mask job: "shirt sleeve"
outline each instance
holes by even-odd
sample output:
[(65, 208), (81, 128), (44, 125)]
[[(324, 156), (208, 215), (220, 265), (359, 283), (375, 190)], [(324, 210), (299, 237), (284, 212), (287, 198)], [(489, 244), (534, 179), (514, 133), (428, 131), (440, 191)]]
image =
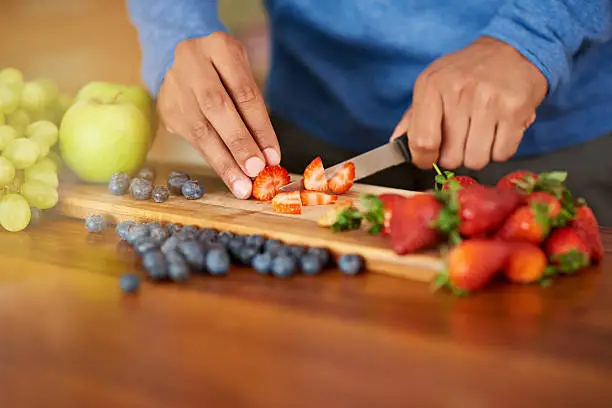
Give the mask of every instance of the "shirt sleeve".
[(558, 86), (568, 79), (571, 69), (571, 60), (583, 46), (593, 43), (610, 41), (612, 37), (612, 0), (508, 0), (499, 10), (488, 26), (483, 31), (480, 35), (492, 37), (505, 42), (517, 49), (520, 53), (534, 64), (547, 78), (550, 93), (554, 92)]
[(183, 40), (206, 36), (217, 31), (227, 31), (219, 19), (217, 0), (128, 0), (127, 3), (130, 20), (137, 30), (142, 52), (142, 78), (150, 92), (156, 97), (166, 73), (173, 64), (175, 47)]

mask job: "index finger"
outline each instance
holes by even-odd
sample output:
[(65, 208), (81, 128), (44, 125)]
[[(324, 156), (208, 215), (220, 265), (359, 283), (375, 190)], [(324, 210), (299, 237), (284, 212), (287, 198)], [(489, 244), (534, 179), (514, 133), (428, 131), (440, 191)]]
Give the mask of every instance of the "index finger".
[(247, 58), (243, 50), (237, 47), (225, 47), (213, 55), (212, 62), (230, 95), (246, 126), (264, 154), (268, 165), (274, 166), (280, 164), (280, 149), (278, 141), (270, 120), (264, 100), (252, 75)]
[(434, 87), (417, 81), (415, 85), (414, 97), (412, 107), (412, 113), (408, 133), (409, 145), (413, 158), (413, 163), (420, 168), (430, 168), (438, 159), (442, 135), (443, 104), (441, 95)]

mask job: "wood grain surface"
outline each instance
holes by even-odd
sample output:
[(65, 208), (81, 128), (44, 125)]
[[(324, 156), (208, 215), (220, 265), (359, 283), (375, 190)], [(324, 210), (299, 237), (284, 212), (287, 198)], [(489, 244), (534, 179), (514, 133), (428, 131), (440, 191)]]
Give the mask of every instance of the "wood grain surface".
[(418, 407), (575, 408), (610, 407), (612, 402), (612, 287), (612, 234), (605, 232), (606, 262), (601, 266), (557, 282), (549, 288), (509, 286), (495, 286), (470, 298), (455, 298), (444, 293), (430, 293), (426, 284), (375, 274), (347, 278), (335, 270), (320, 276), (279, 280), (234, 268), (226, 278), (195, 277), (184, 285), (159, 285), (144, 283), (140, 294), (123, 297), (118, 288), (117, 276), (136, 268), (135, 256), (109, 231), (100, 235), (88, 234), (78, 220), (45, 220), (39, 227), (22, 233), (0, 233), (0, 406), (15, 408), (62, 407), (165, 408), (170, 407), (261, 408), (311, 407), (358, 408)]
[[(389, 249), (388, 240), (378, 236), (372, 236), (363, 231), (336, 233), (319, 226), (314, 222), (331, 206), (304, 206), (302, 215), (284, 215), (273, 212), (270, 202), (236, 199), (210, 169), (193, 167), (185, 169), (198, 178), (207, 189), (205, 196), (198, 200), (189, 201), (181, 197), (173, 196), (165, 203), (156, 203), (152, 201), (137, 201), (128, 196), (114, 196), (108, 193), (106, 186), (63, 182), (61, 186), (58, 211), (65, 216), (83, 219), (88, 216), (98, 214), (108, 216), (116, 222), (127, 220), (160, 221), (215, 228), (242, 234), (261, 234), (293, 244), (328, 247), (336, 254), (357, 253), (364, 256), (368, 270), (421, 281), (430, 281), (443, 266), (437, 252), (399, 256)], [(356, 184), (350, 192), (340, 199), (352, 199), (356, 206), (360, 205), (360, 195), (369, 193), (376, 194), (387, 192), (410, 195), (414, 192)], [(165, 185), (170, 169), (175, 170), (179, 167), (158, 166), (157, 184)]]

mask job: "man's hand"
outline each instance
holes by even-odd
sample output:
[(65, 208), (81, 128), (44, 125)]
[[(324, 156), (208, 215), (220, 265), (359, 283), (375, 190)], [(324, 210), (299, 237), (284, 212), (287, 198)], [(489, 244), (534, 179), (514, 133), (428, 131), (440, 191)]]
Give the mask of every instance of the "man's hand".
[(184, 137), (201, 152), (211, 166), (220, 176), (237, 198), (250, 198), (252, 187), (251, 177), (255, 177), (266, 165), (278, 165), (280, 161), (280, 149), (261, 94), (252, 75), (246, 54), (241, 44), (225, 33), (214, 33), (206, 37), (183, 41), (176, 47), (174, 64), (166, 75), (159, 94), (158, 107), (161, 118), (167, 129)]
[(483, 168), (491, 161), (506, 161), (514, 155), (526, 130), (535, 119), (535, 112), (547, 93), (548, 84), (544, 75), (515, 49), (506, 43), (490, 38), (483, 37), (461, 50), (438, 59), (419, 75), (415, 83), (413, 103), (396, 128), (392, 138), (407, 132), (415, 166), (429, 169), (435, 162), (450, 170), (463, 166), (476, 170)]

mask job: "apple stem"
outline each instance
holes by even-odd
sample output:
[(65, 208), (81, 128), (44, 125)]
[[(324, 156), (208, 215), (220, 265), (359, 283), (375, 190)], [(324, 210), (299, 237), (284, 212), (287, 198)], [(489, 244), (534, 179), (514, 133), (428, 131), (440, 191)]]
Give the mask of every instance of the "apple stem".
[(122, 92), (120, 91), (118, 92), (117, 92), (111, 101), (111, 103), (115, 103), (117, 102), (119, 97), (121, 96)]

